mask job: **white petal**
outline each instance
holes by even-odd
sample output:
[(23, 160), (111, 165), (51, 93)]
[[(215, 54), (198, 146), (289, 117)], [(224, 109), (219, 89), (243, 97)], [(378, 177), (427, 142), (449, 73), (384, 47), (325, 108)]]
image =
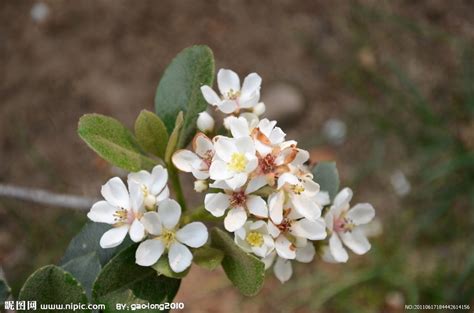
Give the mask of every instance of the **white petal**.
[(226, 184), (233, 190), (235, 190), (241, 187), (247, 182), (248, 176), (246, 173), (236, 173), (238, 174), (234, 174), (232, 178), (226, 179)]
[(292, 224), (291, 230), (293, 235), (313, 240), (321, 240), (325, 239), (327, 235), (326, 232), (326, 226), (324, 220), (321, 218), (319, 218), (314, 221), (312, 221), (306, 218), (297, 221)]
[(238, 107), (237, 102), (234, 100), (222, 100), (218, 105), (218, 109), (222, 112), (226, 114), (230, 114), (234, 112)]
[(255, 154), (251, 154), (247, 153), (245, 156), (247, 160), (247, 164), (245, 170), (246, 173), (250, 173), (256, 169), (258, 165), (258, 160)]
[(284, 235), (280, 235), (275, 241), (275, 248), (279, 256), (286, 259), (295, 259), (296, 255), (295, 251), (295, 247), (293, 245)]
[(239, 207), (238, 208), (234, 208), (230, 210), (224, 220), (224, 225), (226, 230), (230, 232), (234, 232), (235, 231), (242, 227), (245, 223), (247, 219), (247, 214), (243, 208)]
[(214, 151), (214, 147), (212, 142), (206, 135), (202, 133), (198, 133), (193, 139), (192, 145), (194, 150), (197, 155), (201, 157), (205, 157), (210, 151), (211, 153)]
[(129, 178), (128, 183), (130, 194), (130, 201), (131, 207), (134, 212), (138, 212), (143, 210), (144, 198), (144, 196), (142, 190), (142, 184), (137, 181), (134, 180)]
[(172, 229), (176, 226), (179, 221), (181, 214), (181, 208), (179, 204), (174, 200), (170, 199), (166, 199), (160, 203), (158, 210), (158, 214), (161, 222), (163, 226), (167, 229)]
[(293, 195), (292, 194), (291, 199), (296, 210), (299, 213), (305, 217), (309, 219), (314, 221), (315, 220), (321, 216), (321, 207), (316, 203), (309, 198), (301, 195)]
[(305, 189), (304, 193), (308, 196), (314, 196), (320, 191), (320, 187), (318, 183), (314, 182), (312, 179), (308, 179), (303, 182), (303, 185)]
[(279, 192), (274, 193), (269, 196), (268, 199), (269, 214), (272, 221), (276, 224), (280, 224), (283, 218), (283, 208), (285, 196), (283, 191), (279, 191)]
[(130, 203), (129, 194), (125, 185), (119, 177), (115, 177), (110, 179), (107, 183), (103, 185), (101, 189), (101, 193), (105, 200), (114, 206), (122, 208), (129, 209), (130, 207)]
[(336, 233), (333, 233), (329, 240), (329, 245), (330, 251), (332, 255), (337, 262), (347, 262), (348, 258), (348, 256), (347, 252), (343, 246), (341, 241)]
[(262, 217), (264, 218), (268, 217), (268, 208), (266, 202), (259, 196), (251, 195), (247, 197), (246, 205), (250, 213), (258, 217)]
[(338, 216), (342, 209), (343, 209), (348, 206), (350, 201), (352, 198), (353, 194), (351, 189), (346, 187), (347, 188), (342, 189), (336, 196), (333, 203), (333, 206), (335, 210), (335, 215)]
[(351, 249), (354, 253), (361, 255), (366, 253), (366, 252), (370, 250), (371, 246), (361, 228), (356, 228), (351, 231), (352, 232), (339, 233), (339, 235), (346, 246)]
[(115, 222), (114, 214), (118, 209), (119, 208), (113, 206), (106, 201), (99, 201), (94, 204), (89, 212), (88, 211), (87, 217), (94, 222), (112, 224), (116, 223)]
[(330, 198), (328, 192), (323, 191), (319, 191), (313, 198), (316, 203), (317, 203), (321, 206), (325, 206), (331, 203)]
[(283, 142), (285, 138), (286, 134), (278, 127), (277, 127), (273, 129), (269, 137), (268, 137), (272, 143), (273, 144), (279, 144)]
[(241, 95), (244, 97), (252, 94), (259, 91), (260, 89), (261, 84), (262, 80), (260, 76), (256, 73), (252, 73), (248, 75), (247, 75), (244, 80), (241, 91)]
[(217, 78), (218, 87), (220, 91), (221, 94), (225, 96), (231, 90), (235, 92), (240, 90), (240, 80), (237, 74), (231, 70), (225, 69), (220, 69), (218, 73)]
[(115, 227), (109, 230), (103, 234), (100, 240), (100, 246), (103, 248), (112, 248), (117, 246), (120, 245), (123, 241), (128, 232), (129, 226), (130, 225), (124, 225), (119, 227)]
[(214, 145), (216, 152), (217, 156), (222, 160), (226, 162), (230, 161), (233, 154), (234, 153), (239, 152), (238, 148), (236, 146), (236, 141), (233, 139), (222, 136), (215, 137), (215, 141)]
[(197, 161), (201, 161), (201, 159), (194, 153), (188, 150), (179, 150), (174, 153), (172, 157), (172, 161), (175, 167), (184, 172), (190, 172), (194, 169), (193, 168), (192, 164)]
[(216, 92), (213, 89), (206, 85), (205, 85), (201, 87), (201, 91), (203, 95), (203, 96), (208, 103), (212, 105), (217, 105), (220, 101), (220, 99)]
[(318, 253), (323, 261), (330, 263), (339, 263), (339, 262), (335, 260), (335, 259), (330, 251), (329, 245), (325, 245), (319, 248)]
[(170, 192), (168, 186), (164, 186), (166, 187), (157, 195), (156, 199), (157, 203), (159, 203), (164, 200), (169, 198), (170, 194)]
[(300, 166), (302, 165), (309, 160), (309, 152), (305, 150), (301, 149), (297, 149), (297, 153), (294, 159), (291, 163), (292, 164), (296, 166)]
[(132, 223), (129, 230), (129, 234), (132, 241), (137, 242), (138, 242), (142, 241), (145, 236), (145, 229), (143, 224), (137, 219), (135, 219)]
[(205, 195), (205, 209), (210, 212), (213, 216), (219, 217), (223, 215), (225, 211), (230, 205), (230, 201), (229, 196), (223, 193), (210, 193)]
[(182, 244), (178, 242), (174, 242), (170, 247), (168, 254), (170, 268), (175, 272), (178, 273), (182, 272), (188, 268), (191, 264), (193, 257), (190, 251), (187, 247)]
[(255, 92), (249, 95), (244, 95), (240, 97), (239, 102), (240, 108), (252, 108), (258, 104), (260, 99), (260, 92), (258, 91)]
[(274, 273), (275, 275), (281, 283), (283, 283), (287, 281), (291, 278), (292, 274), (292, 268), (291, 261), (278, 257), (275, 263), (274, 268)]
[(254, 141), (249, 137), (247, 136), (248, 137), (243, 137), (235, 139), (235, 145), (240, 153), (246, 154), (255, 155), (256, 150), (255, 149)]
[(207, 242), (208, 236), (208, 231), (206, 227), (203, 223), (199, 222), (193, 222), (186, 225), (182, 228), (176, 232), (176, 237), (180, 242), (185, 244), (193, 248), (197, 248), (203, 246)]
[(315, 249), (313, 244), (312, 242), (308, 242), (305, 247), (299, 248), (297, 249), (296, 254), (296, 260), (303, 263), (308, 263), (312, 261), (314, 257), (315, 253)]
[(150, 239), (141, 243), (138, 247), (135, 254), (137, 264), (143, 266), (150, 266), (156, 263), (164, 252), (165, 247), (162, 241), (158, 239)]
[(245, 193), (248, 194), (252, 193), (255, 191), (256, 191), (261, 188), (267, 184), (267, 181), (265, 175), (260, 175), (250, 179), (250, 180), (246, 188)]
[(328, 230), (332, 231), (334, 226), (334, 216), (332, 211), (331, 210), (327, 212), (324, 217), (326, 226)]
[(375, 216), (375, 211), (371, 204), (367, 203), (361, 203), (363, 204), (358, 204), (356, 205), (348, 211), (347, 216), (356, 225), (366, 224), (370, 222)]
[(143, 225), (146, 231), (151, 234), (157, 236), (161, 234), (162, 228), (160, 218), (157, 212), (148, 212), (143, 215), (143, 216), (140, 220), (140, 221)]
[(214, 180), (226, 180), (232, 177), (233, 173), (229, 171), (227, 165), (224, 161), (218, 160), (214, 160), (211, 165), (209, 170), (210, 178)]
[(275, 259), (276, 255), (277, 256), (275, 251), (274, 251), (269, 254), (269, 255), (262, 259), (260, 260), (264, 263), (265, 267), (265, 270), (269, 269), (273, 263)]
[(150, 188), (151, 194), (156, 195), (160, 193), (166, 185), (168, 180), (168, 174), (167, 170), (160, 165), (158, 165), (153, 168), (152, 173), (151, 175), (153, 180), (152, 181)]
[(274, 238), (276, 238), (280, 235), (281, 231), (279, 229), (275, 224), (270, 221), (268, 221), (267, 225), (269, 234)]
[(152, 179), (150, 173), (144, 170), (142, 170), (138, 172), (133, 172), (128, 174), (128, 178), (127, 180), (129, 184), (131, 180), (132, 180), (137, 182), (148, 187), (149, 185), (150, 187)]
[(278, 180), (278, 184), (277, 188), (280, 189), (286, 183), (287, 183), (291, 185), (295, 185), (299, 184), (299, 182), (298, 178), (294, 175), (290, 173), (285, 173), (281, 175)]
[(227, 122), (230, 128), (233, 138), (249, 137), (250, 133), (249, 126), (247, 121), (245, 118), (241, 117), (238, 118), (233, 116), (227, 117), (228, 121)]

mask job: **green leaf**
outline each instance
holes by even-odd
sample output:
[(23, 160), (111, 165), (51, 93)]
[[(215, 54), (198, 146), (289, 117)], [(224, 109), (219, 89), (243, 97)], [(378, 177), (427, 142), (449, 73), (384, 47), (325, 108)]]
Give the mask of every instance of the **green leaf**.
[(164, 159), (166, 147), (168, 142), (168, 133), (166, 127), (162, 121), (157, 115), (152, 112), (146, 110), (142, 110), (137, 119), (135, 123), (135, 134), (138, 142), (145, 151), (152, 154)]
[[(84, 304), (88, 303), (88, 301), (84, 290), (78, 281), (70, 274), (59, 267), (53, 265), (49, 265), (39, 269), (28, 278), (21, 290), (19, 296), (19, 301), (37, 301), (38, 305), (41, 304), (68, 304), (72, 303), (77, 304), (83, 303)], [(84, 310), (76, 312), (91, 312), (88, 310)]]
[(213, 270), (221, 264), (224, 257), (224, 252), (221, 250), (213, 248), (209, 246), (203, 246), (203, 247), (196, 249), (193, 254), (193, 262), (200, 266), (209, 270)]
[(239, 290), (243, 294), (247, 296), (252, 296), (258, 293), (263, 285), (265, 272), (264, 263), (257, 259), (257, 258), (246, 253), (238, 247), (227, 233), (218, 228), (214, 228), (211, 233), (212, 243), (213, 246), (222, 250), (225, 254), (222, 263), (223, 268), (227, 276), (231, 281)]
[(114, 165), (129, 171), (138, 171), (142, 169), (150, 169), (157, 163), (145, 155), (140, 146), (137, 142), (132, 133), (119, 122), (113, 118), (98, 114), (87, 114), (81, 117), (78, 127), (78, 134), (88, 145), (92, 149), (103, 158)]
[(183, 126), (183, 112), (179, 112), (176, 119), (175, 124), (175, 126), (169, 138), (169, 139), (165, 154), (165, 161), (167, 165), (171, 164), (171, 160), (172, 154), (176, 151), (178, 143), (180, 132)]
[[(115, 303), (127, 304), (146, 303), (155, 303), (172, 302), (179, 288), (180, 280), (166, 277), (158, 274), (153, 268), (140, 266), (135, 263), (135, 252), (138, 244), (135, 244), (122, 251), (113, 258), (104, 267), (94, 284), (93, 293), (93, 298), (95, 303), (101, 303), (106, 305), (106, 312), (115, 312)], [(139, 312), (156, 312), (156, 310), (143, 310)]]
[(199, 45), (187, 48), (180, 52), (173, 60), (166, 69), (158, 85), (155, 98), (155, 110), (158, 116), (160, 116), (167, 128), (169, 133), (173, 130), (175, 123), (175, 119), (180, 111), (184, 111), (184, 125), (183, 130), (178, 141), (178, 148), (182, 148), (188, 144), (192, 138), (196, 130), (196, 121), (199, 113), (205, 110), (208, 104), (204, 99), (200, 90), (200, 86), (207, 85), (212, 86), (214, 75), (214, 61), (213, 54), (210, 48), (206, 46)]
[(74, 276), (83, 286), (89, 298), (91, 297), (91, 292), (93, 284), (102, 267), (119, 251), (132, 244), (131, 240), (127, 238), (119, 247), (108, 249), (101, 248), (99, 244), (100, 238), (111, 226), (106, 224), (96, 223), (87, 223), (82, 229), (71, 241), (66, 251), (64, 256), (60, 262), (62, 268)]
[(320, 185), (320, 189), (329, 193), (331, 201), (333, 200), (339, 190), (339, 184), (340, 184), (338, 172), (336, 165), (336, 162), (324, 161), (318, 163), (313, 169), (314, 181)]
[(190, 267), (184, 271), (179, 273), (174, 272), (171, 268), (169, 264), (168, 257), (168, 255), (162, 255), (158, 261), (152, 266), (158, 273), (171, 278), (182, 278), (187, 275), (190, 269)]
[(3, 269), (0, 266), (0, 307), (2, 307), (4, 303), (9, 297), (11, 294), (11, 289), (6, 280)]

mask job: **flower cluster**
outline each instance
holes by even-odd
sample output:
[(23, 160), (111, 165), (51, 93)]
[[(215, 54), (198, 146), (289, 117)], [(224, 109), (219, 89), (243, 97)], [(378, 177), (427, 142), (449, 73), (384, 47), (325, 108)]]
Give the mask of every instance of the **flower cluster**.
[(112, 225), (111, 229), (104, 233), (100, 240), (100, 247), (105, 248), (112, 248), (121, 244), (128, 233), (131, 240), (135, 242), (140, 242), (136, 252), (136, 263), (143, 266), (150, 266), (156, 263), (163, 254), (167, 253), (170, 267), (176, 273), (183, 272), (191, 265), (193, 256), (188, 247), (195, 248), (201, 247), (207, 242), (208, 234), (206, 226), (200, 222), (189, 223), (180, 228), (181, 207), (176, 201), (169, 198), (169, 190), (167, 186), (168, 171), (159, 165), (154, 167), (151, 173), (144, 171), (129, 174), (127, 179), (128, 189), (120, 178), (114, 177), (102, 186), (101, 193), (105, 200), (95, 203), (88, 214), (88, 218), (94, 222), (105, 223)]
[(255, 73), (248, 75), (241, 86), (238, 75), (231, 70), (221, 69), (218, 73), (219, 96), (210, 86), (203, 86), (201, 90), (204, 97), (209, 104), (226, 115), (223, 121), (225, 134), (214, 134), (215, 122), (207, 112), (201, 113), (197, 121), (198, 127), (202, 132), (197, 133), (192, 142), (192, 150), (180, 150), (173, 153), (172, 162), (181, 171), (192, 173), (195, 178), (195, 191), (202, 192), (208, 190), (204, 202), (205, 209), (216, 217), (223, 217), (224, 226), (227, 231), (234, 233), (235, 243), (245, 251), (253, 254), (262, 260), (268, 269), (273, 265), (275, 276), (283, 283), (292, 276), (291, 260), (308, 263), (312, 261), (316, 253), (316, 244), (323, 260), (330, 262), (347, 262), (348, 256), (343, 244), (357, 254), (364, 254), (371, 248), (360, 226), (373, 220), (375, 212), (371, 204), (358, 204), (350, 209), (351, 189), (345, 188), (337, 195), (331, 205), (328, 193), (320, 190), (306, 164), (310, 153), (298, 147), (296, 140), (286, 140), (286, 135), (276, 123), (260, 116), (265, 110), (265, 105), (260, 100), (261, 77)]

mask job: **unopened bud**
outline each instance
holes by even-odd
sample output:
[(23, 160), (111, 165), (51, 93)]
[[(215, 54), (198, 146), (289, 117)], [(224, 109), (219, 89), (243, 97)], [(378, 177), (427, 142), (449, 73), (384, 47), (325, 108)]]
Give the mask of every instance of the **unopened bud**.
[(156, 197), (150, 194), (149, 194), (145, 196), (144, 201), (144, 205), (147, 211), (154, 211), (155, 209), (156, 201)]
[(208, 189), (208, 184), (207, 180), (196, 180), (194, 183), (194, 189), (195, 191), (200, 193), (203, 192)]
[(215, 122), (213, 118), (208, 112), (204, 111), (200, 113), (199, 114), (197, 121), (197, 126), (199, 130), (205, 133), (207, 133), (213, 131), (215, 124)]
[(253, 107), (253, 113), (257, 115), (258, 116), (262, 115), (265, 112), (266, 108), (264, 102), (259, 102), (258, 104)]

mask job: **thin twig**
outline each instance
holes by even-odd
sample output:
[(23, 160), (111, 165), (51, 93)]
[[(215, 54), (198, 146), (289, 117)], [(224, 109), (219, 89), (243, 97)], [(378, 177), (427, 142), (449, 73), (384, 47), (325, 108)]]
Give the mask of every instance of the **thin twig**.
[(79, 210), (86, 210), (90, 209), (93, 203), (97, 201), (97, 199), (79, 196), (63, 194), (53, 193), (45, 190), (39, 189), (21, 187), (8, 184), (0, 184), (0, 197), (4, 197), (18, 199), (37, 203), (47, 205)]

